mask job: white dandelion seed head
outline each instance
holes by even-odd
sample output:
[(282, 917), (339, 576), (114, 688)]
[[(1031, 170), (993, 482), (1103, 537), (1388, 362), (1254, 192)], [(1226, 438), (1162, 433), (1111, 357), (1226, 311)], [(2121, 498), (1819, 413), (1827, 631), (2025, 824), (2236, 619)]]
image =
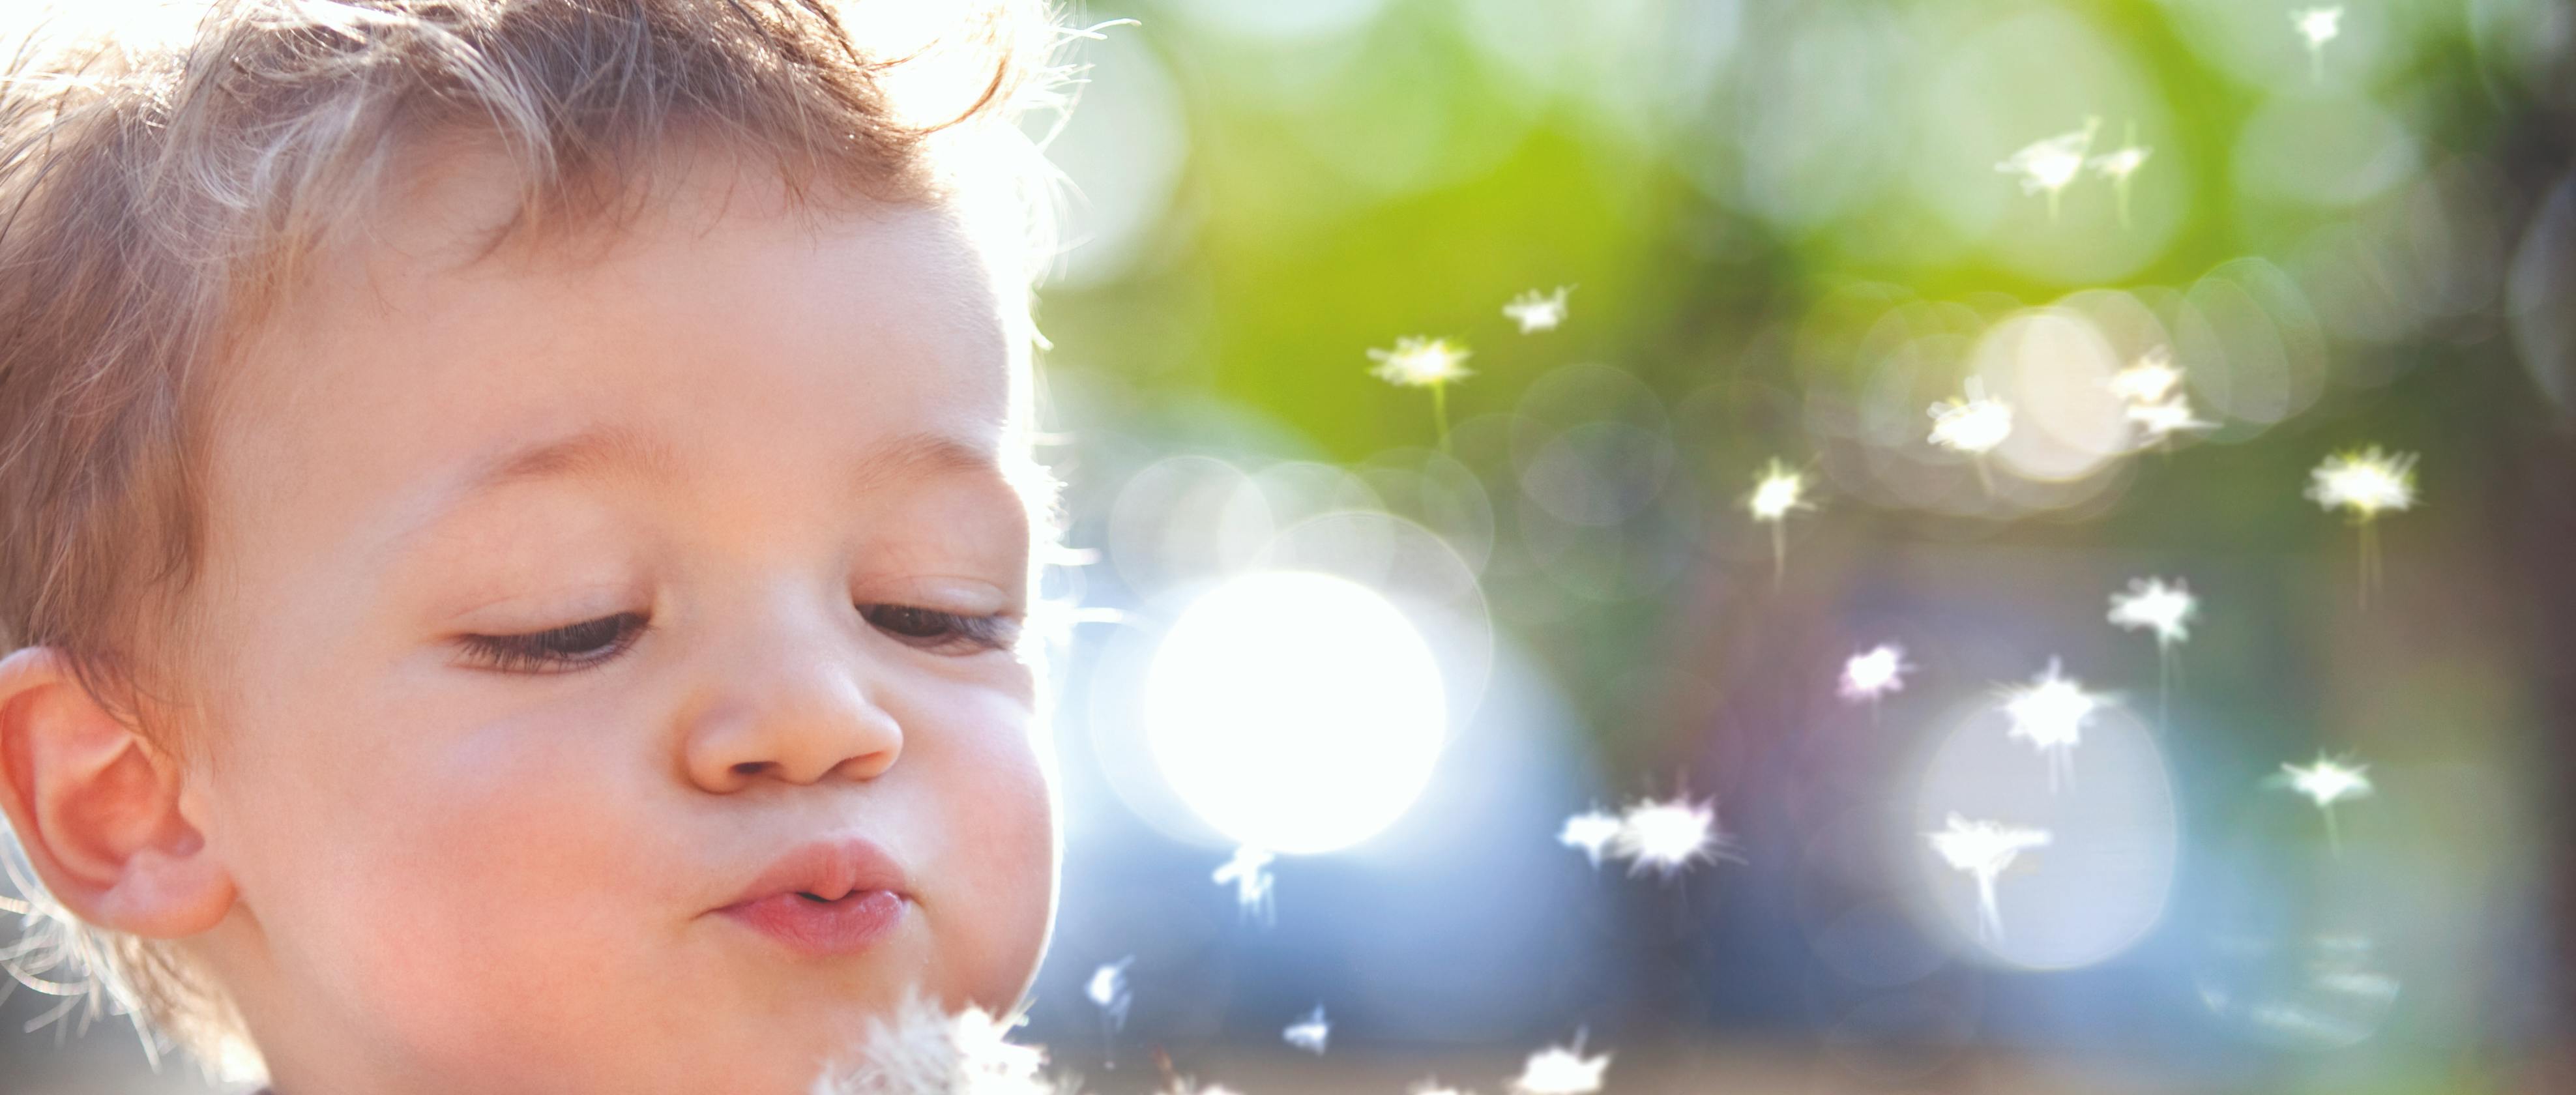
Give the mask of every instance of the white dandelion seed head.
[(1323, 1007), (1319, 1004), (1307, 1015), (1283, 1030), (1283, 1041), (1292, 1046), (1322, 1056), (1325, 1052), (1330, 1029)]
[(1558, 837), (1561, 845), (1582, 850), (1591, 864), (1597, 868), (1606, 849), (1618, 838), (1622, 825), (1620, 818), (1595, 810), (1567, 817)]
[(2177, 433), (2215, 428), (2216, 424), (2196, 417), (2187, 397), (2178, 393), (2163, 401), (2131, 403), (2126, 409), (2126, 417), (2144, 432), (2150, 442), (2162, 441)]
[(2282, 765), (2287, 783), (2294, 791), (2308, 798), (2321, 809), (2345, 799), (2363, 797), (2372, 793), (2374, 789), (2366, 774), (2367, 766), (2347, 763), (2320, 756), (2313, 764), (2305, 767), (2286, 763)]
[(2130, 144), (2087, 160), (2087, 166), (2098, 175), (2118, 181), (2125, 181), (2143, 166), (2152, 155), (2152, 147)]
[(1398, 339), (1394, 349), (1370, 349), (1367, 356), (1380, 363), (1371, 371), (1377, 378), (1402, 386), (1431, 386), (1460, 379), (1471, 374), (1462, 364), (1471, 355), (1469, 350), (1444, 338), (1406, 336)]
[(1503, 308), (1503, 313), (1518, 324), (1520, 332), (1524, 334), (1555, 329), (1565, 320), (1567, 312), (1567, 298), (1572, 286), (1559, 286), (1551, 293), (1543, 293), (1533, 289), (1518, 295)]
[(1928, 438), (1932, 444), (1955, 451), (1974, 455), (1992, 451), (2010, 436), (2013, 426), (2013, 411), (2009, 404), (2000, 399), (1984, 396), (1979, 379), (1971, 377), (1964, 396), (1944, 400), (1931, 406), (1928, 412), (1935, 422)]
[(1886, 694), (1901, 690), (1903, 686), (1903, 674), (1915, 667), (1905, 662), (1902, 648), (1895, 644), (1882, 644), (1869, 650), (1855, 654), (1846, 662), (1839, 683), (1840, 695), (1848, 701), (1876, 701)]
[(2197, 614), (2198, 602), (2179, 578), (2170, 584), (2159, 578), (2138, 578), (2130, 581), (2126, 592), (2115, 592), (2110, 595), (2109, 623), (2126, 630), (2152, 629), (2160, 645), (2168, 645), (2188, 639), (2188, 624)]
[(2344, 9), (2341, 5), (2333, 5), (2294, 10), (2290, 14), (2293, 24), (2312, 50), (2318, 48), (2338, 37)]
[(2329, 456), (2314, 470), (2305, 496), (2327, 509), (2344, 509), (2360, 520), (2369, 520), (2384, 511), (2401, 511), (2411, 508), (2417, 496), (2412, 472), (2418, 456), (2412, 453), (2385, 454), (2375, 445), (2360, 453), (2340, 453)]
[(2100, 123), (2099, 117), (2088, 117), (2081, 129), (2040, 140), (2023, 147), (1995, 166), (1998, 172), (2018, 176), (2024, 194), (2061, 191), (2074, 180), (2085, 166), (2088, 152)]
[(1924, 833), (1933, 850), (1952, 868), (1982, 878), (1991, 879), (2006, 870), (2022, 852), (2049, 845), (2054, 837), (2048, 830), (2014, 825), (1996, 821), (1967, 819), (1954, 812), (1947, 815), (1944, 829)]
[(1723, 857), (1732, 858), (1726, 836), (1718, 830), (1713, 802), (1693, 802), (1685, 797), (1667, 801), (1642, 800), (1623, 813), (1619, 830), (1613, 840), (1613, 854), (1630, 861), (1632, 874), (1651, 868), (1668, 877), (1696, 862)]
[(2011, 723), (2007, 736), (2027, 740), (2042, 751), (2079, 745), (2083, 729), (2108, 701), (2107, 695), (2083, 691), (2080, 681), (2063, 676), (2059, 659), (2052, 658), (2047, 670), (2030, 685), (2005, 689), (2005, 708)]
[(808, 1089), (809, 1095), (911, 1095), (932, 1090), (960, 1095), (1063, 1095), (1073, 1089), (1069, 1078), (1046, 1073), (1044, 1052), (1039, 1047), (1015, 1045), (1006, 1039), (1014, 1023), (970, 1005), (954, 1015), (917, 992), (907, 992), (891, 1012), (871, 1019), (849, 1054), (857, 1063), (828, 1059)]
[(1580, 1037), (1572, 1047), (1549, 1047), (1529, 1057), (1521, 1074), (1511, 1081), (1509, 1090), (1517, 1095), (1593, 1095), (1601, 1090), (1610, 1055), (1582, 1056)]
[(1755, 488), (1747, 501), (1747, 506), (1755, 520), (1767, 522), (1783, 521), (1791, 511), (1812, 508), (1812, 504), (1805, 499), (1806, 479), (1804, 475), (1787, 467), (1774, 458), (1757, 480)]
[(2133, 363), (2118, 370), (2107, 383), (2111, 392), (2122, 400), (2135, 403), (2158, 402), (2176, 390), (2182, 382), (2183, 370), (2173, 364), (2170, 348), (2160, 346), (2148, 351)]

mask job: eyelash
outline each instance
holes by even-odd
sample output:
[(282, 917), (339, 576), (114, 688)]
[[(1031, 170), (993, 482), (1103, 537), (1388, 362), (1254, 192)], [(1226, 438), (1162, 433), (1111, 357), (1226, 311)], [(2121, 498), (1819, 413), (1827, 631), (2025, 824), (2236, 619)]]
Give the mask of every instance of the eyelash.
[[(566, 672), (605, 662), (625, 652), (650, 624), (642, 613), (626, 612), (533, 633), (505, 636), (467, 635), (460, 641), (475, 659), (496, 670), (521, 673)], [(967, 615), (908, 605), (878, 604), (858, 606), (862, 618), (881, 632), (905, 644), (940, 654), (960, 656), (1007, 648), (1016, 641), (1020, 621), (1010, 615)]]

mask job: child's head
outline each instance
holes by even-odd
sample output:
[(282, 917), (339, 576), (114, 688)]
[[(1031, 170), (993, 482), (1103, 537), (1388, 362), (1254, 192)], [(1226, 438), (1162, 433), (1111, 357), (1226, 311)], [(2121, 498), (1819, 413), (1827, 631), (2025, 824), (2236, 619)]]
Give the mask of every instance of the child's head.
[(1010, 119), (1054, 39), (1044, 11), (1001, 6), (909, 28), (876, 22), (872, 5), (808, 0), (250, 0), (198, 5), (85, 46), (27, 51), (0, 111), (0, 615), (0, 733), (0, 801), (28, 862), (120, 991), (203, 1054), (230, 1036), (254, 1042), (283, 1090), (799, 1091), (870, 1016), (915, 985), (951, 1006), (1013, 1007), (1035, 971), (1053, 907), (1057, 842), (1033, 668), (1019, 642), (1050, 501), (1028, 450), (1033, 151)]

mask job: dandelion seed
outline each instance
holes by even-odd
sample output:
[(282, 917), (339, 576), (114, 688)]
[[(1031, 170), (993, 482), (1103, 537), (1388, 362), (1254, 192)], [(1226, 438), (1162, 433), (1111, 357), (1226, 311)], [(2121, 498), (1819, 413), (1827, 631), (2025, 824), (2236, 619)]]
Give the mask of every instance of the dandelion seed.
[(1871, 705), (1874, 718), (1884, 695), (1902, 690), (1903, 675), (1915, 668), (1905, 661), (1902, 648), (1895, 644), (1882, 644), (1869, 650), (1855, 654), (1845, 663), (1839, 683), (1839, 695), (1848, 702), (1866, 702)]
[(1995, 167), (1998, 172), (2018, 176), (2024, 195), (2046, 192), (2051, 221), (2058, 215), (2060, 193), (2073, 182), (2086, 165), (2088, 152), (2100, 123), (2099, 117), (2088, 117), (2081, 129), (2037, 141), (2018, 150)]
[(1221, 885), (1230, 883), (1236, 887), (1239, 906), (1247, 915), (1258, 914), (1266, 924), (1275, 919), (1275, 906), (1273, 902), (1273, 879), (1268, 866), (1275, 858), (1274, 853), (1248, 846), (1240, 846), (1230, 859), (1213, 873), (1212, 880)]
[(1573, 286), (1559, 286), (1551, 293), (1529, 290), (1516, 297), (1503, 308), (1504, 315), (1518, 323), (1520, 333), (1525, 334), (1556, 329), (1567, 316), (1567, 298)]
[(2306, 496), (2328, 509), (2344, 509), (2359, 520), (2368, 521), (2384, 511), (2401, 511), (2411, 508), (2415, 498), (2412, 471), (2416, 454), (2383, 454), (2376, 445), (2359, 454), (2346, 453), (2330, 456), (2312, 472), (2312, 482)]
[(2148, 444), (2163, 445), (2176, 433), (2214, 428), (2217, 424), (2196, 418), (2187, 396), (2177, 394), (2162, 402), (2130, 404), (2126, 409), (2127, 418), (2141, 428)]
[(1582, 850), (1593, 867), (1598, 867), (1606, 848), (1616, 840), (1621, 828), (1621, 819), (1599, 811), (1588, 811), (1568, 817), (1558, 837), (1561, 845)]
[(2145, 445), (2165, 446), (2176, 433), (2214, 428), (2216, 423), (2197, 419), (2187, 396), (2181, 389), (2183, 371), (2172, 364), (2169, 348), (2158, 347), (2115, 374), (2108, 385), (2113, 393), (2126, 402), (2125, 416), (2142, 430)]
[(1429, 388), (1433, 397), (1436, 425), (1441, 451), (1448, 451), (1448, 424), (1445, 406), (1445, 389), (1447, 384), (1472, 374), (1462, 364), (1471, 351), (1446, 339), (1404, 336), (1392, 350), (1374, 349), (1367, 351), (1368, 356), (1380, 363), (1371, 372), (1378, 378), (1400, 386)]
[(1965, 383), (1963, 396), (1944, 400), (1931, 406), (1929, 412), (1934, 421), (1928, 440), (1936, 446), (1967, 454), (1974, 460), (1981, 483), (1991, 492), (1993, 483), (1984, 461), (1985, 455), (1999, 446), (2010, 436), (2013, 426), (2013, 410), (2006, 401), (1984, 395), (1980, 378), (1970, 377)]
[(1766, 467), (1746, 501), (1747, 507), (1755, 520), (1771, 525), (1775, 562), (1775, 587), (1785, 576), (1786, 533), (1785, 522), (1790, 512), (1815, 508), (1805, 497), (1806, 479), (1802, 473), (1792, 470), (1774, 458)]
[(1952, 868), (1972, 875), (1978, 887), (1980, 931), (1989, 939), (1999, 940), (2003, 932), (1995, 889), (1996, 879), (2026, 850), (2049, 845), (2054, 837), (2047, 830), (2016, 826), (1989, 820), (1969, 820), (1954, 812), (1947, 815), (1944, 829), (1924, 833), (1932, 849)]
[(2297, 32), (2303, 38), (2311, 60), (2313, 80), (2323, 81), (2323, 47), (2340, 35), (2340, 22), (2345, 9), (2340, 5), (2293, 10), (2289, 15)]
[(970, 1095), (1056, 1095), (1073, 1090), (1070, 1077), (1048, 1074), (1042, 1048), (1012, 1044), (1007, 1037), (1015, 1021), (970, 1005), (955, 1013), (918, 992), (906, 992), (889, 1012), (871, 1019), (849, 1050), (856, 1063), (826, 1058), (807, 1095), (917, 1095), (930, 1091)]
[(1718, 829), (1713, 802), (1693, 803), (1685, 797), (1666, 802), (1644, 800), (1630, 807), (1621, 818), (1619, 830), (1612, 842), (1612, 855), (1629, 860), (1632, 875), (1652, 867), (1667, 879), (1696, 862), (1721, 858), (1742, 860), (1731, 851), (1731, 839)]
[(1086, 983), (1085, 994), (1102, 1012), (1105, 1026), (1112, 1031), (1122, 1028), (1129, 1011), (1132, 1000), (1125, 971), (1134, 960), (1133, 955), (1098, 966)]
[(2156, 636), (2159, 658), (2160, 724), (2168, 707), (2174, 655), (2172, 647), (2188, 638), (2188, 623), (2197, 615), (2198, 601), (2179, 578), (2169, 585), (2161, 578), (2131, 579), (2126, 593), (2115, 591), (2110, 596), (2109, 622), (2125, 630), (2151, 629)]
[(2150, 157), (2153, 149), (2137, 143), (2135, 122), (2128, 126), (2127, 142), (2121, 147), (2086, 161), (2086, 165), (2097, 174), (2109, 178), (2114, 185), (2119, 223), (2124, 227), (2129, 224), (2129, 196), (2132, 177)]
[(2380, 513), (2409, 510), (2416, 500), (2413, 470), (2418, 455), (2411, 453), (2385, 454), (2375, 445), (2360, 453), (2347, 452), (2331, 455), (2314, 469), (2305, 496), (2329, 510), (2345, 510), (2359, 530), (2362, 601), (2366, 607), (2371, 592), (2379, 583), (2382, 570), (2374, 524)]
[(2063, 781), (2072, 781), (2072, 750), (2080, 744), (2082, 730), (2110, 699), (2109, 695), (2085, 692), (2077, 680), (2063, 676), (2059, 659), (2052, 658), (2046, 672), (2027, 686), (2004, 689), (2005, 711), (2010, 720), (2008, 738), (2027, 740), (2048, 759), (2051, 792), (2057, 791)]
[(1283, 1029), (1283, 1040), (1292, 1046), (1319, 1055), (1325, 1054), (1329, 1028), (1323, 1007), (1319, 1004), (1308, 1015)]
[(1610, 1055), (1606, 1053), (1592, 1057), (1583, 1056), (1584, 1035), (1579, 1031), (1571, 1047), (1549, 1047), (1529, 1057), (1521, 1074), (1511, 1081), (1509, 1089), (1515, 1095), (1593, 1095), (1601, 1090)]
[(2152, 629), (2160, 646), (2168, 646), (2188, 639), (2188, 623), (2197, 613), (2197, 600), (2180, 579), (2168, 585), (2162, 578), (2139, 578), (2130, 580), (2127, 592), (2115, 592), (2110, 595), (2109, 622), (2125, 630)]
[(2184, 372), (2173, 364), (2170, 348), (2156, 346), (2133, 363), (2117, 371), (2109, 382), (2110, 392), (2124, 401), (2132, 403), (2148, 403), (2161, 401), (2180, 386)]
[(1966, 382), (1964, 395), (1941, 401), (1929, 409), (1935, 424), (1928, 438), (1933, 444), (1959, 452), (1981, 454), (1992, 451), (2011, 435), (2014, 411), (2006, 401), (1983, 394), (1981, 380), (1972, 377)]
[(2276, 785), (2283, 785), (2310, 799), (2324, 817), (2332, 849), (2340, 855), (2340, 840), (2333, 807), (2337, 801), (2368, 796), (2375, 790), (2366, 774), (2367, 766), (2328, 758), (2321, 754), (2312, 765), (2305, 767), (2284, 763), (2282, 776), (2273, 777)]

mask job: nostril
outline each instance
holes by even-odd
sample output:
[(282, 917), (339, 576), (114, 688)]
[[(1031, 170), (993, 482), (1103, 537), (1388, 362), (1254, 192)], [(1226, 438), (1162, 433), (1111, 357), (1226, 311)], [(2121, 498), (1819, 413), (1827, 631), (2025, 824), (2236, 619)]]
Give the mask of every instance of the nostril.
[(761, 775), (771, 767), (771, 762), (743, 762), (731, 765), (731, 771), (736, 775), (748, 777)]

